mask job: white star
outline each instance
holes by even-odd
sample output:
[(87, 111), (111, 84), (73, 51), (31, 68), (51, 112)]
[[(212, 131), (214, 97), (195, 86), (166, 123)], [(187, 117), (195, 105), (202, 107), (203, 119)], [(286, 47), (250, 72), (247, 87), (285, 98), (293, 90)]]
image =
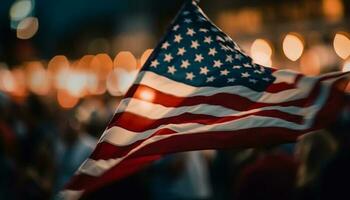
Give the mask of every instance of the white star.
[(250, 77), (250, 74), (247, 72), (243, 72), (245, 73), (241, 73), (242, 78), (246, 78)]
[(177, 56), (178, 55), (179, 55), (183, 56), (186, 51), (184, 47), (180, 48), (178, 48)]
[(267, 77), (262, 79), (262, 80), (266, 81), (267, 82), (271, 81), (271, 79)]
[(207, 75), (209, 71), (207, 67), (205, 65), (204, 67), (200, 67), (200, 74), (202, 74)]
[(209, 52), (208, 55), (210, 55), (215, 56), (215, 55), (217, 52), (215, 48), (209, 48)]
[(257, 80), (253, 79), (249, 79), (249, 82), (251, 82), (255, 84), (257, 83)]
[(195, 57), (196, 57), (195, 60), (196, 62), (200, 62), (204, 59), (202, 55), (200, 54), (196, 54)]
[(197, 40), (191, 42), (192, 44), (191, 43), (191, 48), (197, 49), (200, 45), (199, 44)]
[(232, 55), (226, 55), (226, 60), (225, 61), (230, 63), (234, 62), (233, 61)]
[(192, 21), (192, 20), (187, 18), (183, 20), (185, 21), (183, 22), (187, 23), (191, 23)]
[(156, 68), (159, 64), (158, 60), (156, 59), (152, 61), (150, 66)]
[(222, 50), (227, 51), (231, 49), (229, 47), (222, 44), (220, 44)]
[(199, 31), (202, 32), (206, 33), (210, 30), (204, 28), (200, 28)]
[(207, 82), (213, 82), (215, 79), (215, 77), (213, 76), (209, 77), (208, 77), (206, 81)]
[(240, 54), (236, 54), (235, 57), (236, 59), (240, 60), (244, 57)]
[(254, 70), (254, 73), (262, 74), (262, 72), (258, 70)]
[(185, 11), (181, 14), (186, 15), (187, 15), (191, 12), (188, 11)]
[(198, 19), (199, 23), (200, 22), (206, 21), (206, 18), (199, 16)]
[(229, 72), (226, 68), (225, 70), (220, 71), (220, 74), (223, 76), (227, 76), (230, 72), (230, 70)]
[(242, 67), (239, 65), (235, 65), (234, 64), (233, 69), (240, 69)]
[(190, 64), (188, 60), (183, 60), (181, 61), (182, 63), (180, 67), (182, 68), (186, 68), (187, 69)]
[(164, 43), (163, 43), (161, 48), (163, 49), (167, 49), (170, 45), (167, 41)]
[(244, 63), (243, 66), (247, 68), (251, 68), (252, 66), (248, 63)]
[(173, 31), (177, 31), (180, 27), (178, 24), (173, 27)]
[(218, 36), (217, 35), (216, 40), (219, 41), (225, 42), (225, 41), (222, 37)]
[(168, 66), (168, 73), (170, 73), (174, 75), (174, 73), (178, 70), (176, 70), (175, 66)]
[(192, 79), (196, 76), (191, 72), (190, 73), (186, 73), (186, 79), (190, 80), (194, 80)]
[(221, 61), (219, 60), (214, 60), (214, 65), (212, 66), (220, 68), (222, 65)]
[(164, 57), (164, 62), (171, 62), (171, 61), (173, 58), (170, 52), (169, 54), (165, 54)]
[(216, 28), (214, 27), (213, 27), (212, 26), (211, 31), (216, 32), (220, 31)]
[(193, 36), (196, 32), (192, 29), (191, 28), (187, 28), (187, 33), (186, 34), (190, 36)]
[(175, 36), (174, 42), (181, 43), (179, 42), (183, 39), (180, 34), (176, 35)]
[(212, 42), (212, 38), (209, 36), (207, 37), (205, 37), (204, 42), (210, 44)]
[(228, 83), (236, 81), (235, 80), (235, 78), (228, 78), (227, 81)]

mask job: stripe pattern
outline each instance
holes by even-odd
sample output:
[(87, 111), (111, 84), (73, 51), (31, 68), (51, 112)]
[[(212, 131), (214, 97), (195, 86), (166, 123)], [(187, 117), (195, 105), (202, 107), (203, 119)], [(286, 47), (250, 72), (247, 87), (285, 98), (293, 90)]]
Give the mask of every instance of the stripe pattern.
[(183, 7), (165, 36), (148, 60), (119, 106), (91, 156), (80, 167), (61, 195), (65, 199), (76, 199), (109, 183), (132, 173), (160, 157), (164, 154), (182, 151), (217, 148), (231, 148), (254, 147), (295, 141), (299, 135), (321, 128), (328, 124), (343, 105), (343, 89), (349, 77), (347, 73), (331, 73), (317, 77), (307, 77), (292, 71), (271, 69), (256, 64), (225, 34), (209, 20), (195, 2), (190, 2)]

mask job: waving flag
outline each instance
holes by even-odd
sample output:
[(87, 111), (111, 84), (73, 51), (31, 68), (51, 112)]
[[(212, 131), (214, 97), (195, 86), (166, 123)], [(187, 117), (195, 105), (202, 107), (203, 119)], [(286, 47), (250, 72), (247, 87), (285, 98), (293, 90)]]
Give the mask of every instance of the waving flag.
[(272, 69), (253, 63), (252, 59), (244, 53), (234, 41), (211, 22), (194, 1), (190, 1), (181, 10), (163, 39), (155, 49), (139, 73), (136, 80), (125, 96), (91, 156), (83, 163), (62, 193), (64, 197), (77, 198), (84, 194), (125, 176), (167, 153), (192, 150), (235, 147), (251, 147), (295, 141), (299, 135), (326, 126), (342, 106), (343, 96), (341, 89), (347, 82), (348, 74), (334, 73), (316, 77), (309, 77), (290, 71)]

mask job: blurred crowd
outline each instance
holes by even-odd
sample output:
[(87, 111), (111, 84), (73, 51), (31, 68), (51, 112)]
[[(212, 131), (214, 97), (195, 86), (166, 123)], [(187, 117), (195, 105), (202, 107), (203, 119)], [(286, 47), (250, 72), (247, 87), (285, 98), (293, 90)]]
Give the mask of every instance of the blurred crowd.
[[(245, 149), (210, 150), (187, 152), (168, 155), (140, 172), (108, 186), (86, 197), (88, 199), (104, 199), (111, 198), (126, 199), (183, 200), (270, 199), (336, 199), (348, 194), (348, 180), (350, 180), (350, 137), (348, 133), (350, 124), (350, 107), (346, 107), (340, 115), (336, 123), (327, 129), (307, 134), (299, 138), (296, 143)], [(60, 109), (58, 105), (52, 105), (37, 95), (29, 95), (25, 101), (17, 101), (3, 93), (0, 93), (0, 192), (0, 199), (52, 199), (68, 180), (79, 166), (91, 153), (108, 120), (113, 115), (113, 110), (103, 103), (100, 108), (96, 102), (107, 102), (110, 97), (100, 97), (100, 101), (90, 99), (91, 103), (81, 102), (75, 109), (69, 110)], [(81, 119), (82, 106), (87, 108), (86, 104), (92, 104), (96, 107), (85, 120)]]

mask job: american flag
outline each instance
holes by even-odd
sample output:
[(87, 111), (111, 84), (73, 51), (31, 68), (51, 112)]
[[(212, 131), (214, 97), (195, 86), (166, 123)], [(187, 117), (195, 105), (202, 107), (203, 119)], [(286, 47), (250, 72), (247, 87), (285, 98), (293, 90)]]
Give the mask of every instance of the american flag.
[(336, 114), (343, 102), (343, 94), (340, 89), (347, 81), (348, 74), (340, 73), (332, 73), (317, 77), (308, 77), (292, 71), (272, 69), (253, 63), (252, 59), (244, 53), (234, 41), (213, 24), (198, 6), (196, 1), (189, 1), (182, 8), (165, 35), (139, 73), (134, 83), (125, 96), (92, 154), (81, 166), (61, 195), (67, 198), (77, 198), (84, 194), (125, 176), (168, 153), (193, 150), (217, 148), (244, 147), (251, 147), (295, 141), (299, 135), (325, 126)]

